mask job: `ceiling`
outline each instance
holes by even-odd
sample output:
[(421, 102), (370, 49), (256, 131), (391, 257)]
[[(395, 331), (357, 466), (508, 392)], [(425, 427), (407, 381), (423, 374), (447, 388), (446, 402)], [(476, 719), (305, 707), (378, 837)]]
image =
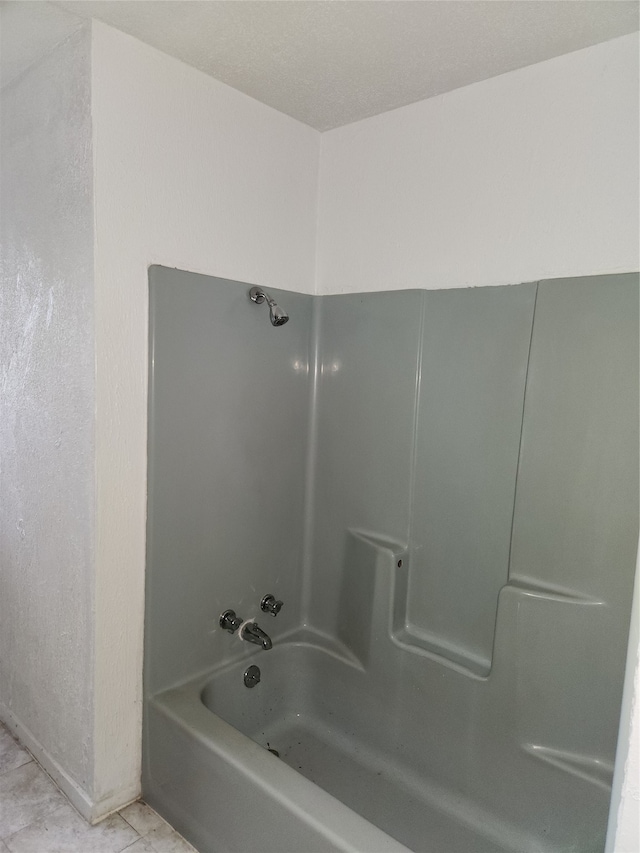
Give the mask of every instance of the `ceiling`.
[(14, 7), (48, 7), (50, 31), (55, 21), (94, 17), (132, 35), (267, 104), (321, 131), (348, 123), (631, 32), (639, 29), (639, 3), (635, 0), (177, 0), (69, 0), (47, 3), (40, 1), (3, 4)]

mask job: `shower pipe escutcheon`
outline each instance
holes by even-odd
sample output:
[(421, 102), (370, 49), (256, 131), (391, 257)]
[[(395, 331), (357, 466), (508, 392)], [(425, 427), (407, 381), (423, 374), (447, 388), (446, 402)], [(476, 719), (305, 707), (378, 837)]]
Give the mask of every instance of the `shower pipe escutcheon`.
[(277, 326), (284, 325), (289, 320), (289, 316), (284, 310), (279, 307), (269, 294), (259, 287), (255, 286), (250, 289), (249, 296), (251, 301), (257, 304), (261, 304), (266, 300), (270, 310), (270, 318), (272, 325)]
[(280, 600), (276, 600), (274, 595), (270, 594), (266, 594), (261, 601), (260, 606), (263, 611), (269, 613), (275, 617), (280, 611), (284, 602)]

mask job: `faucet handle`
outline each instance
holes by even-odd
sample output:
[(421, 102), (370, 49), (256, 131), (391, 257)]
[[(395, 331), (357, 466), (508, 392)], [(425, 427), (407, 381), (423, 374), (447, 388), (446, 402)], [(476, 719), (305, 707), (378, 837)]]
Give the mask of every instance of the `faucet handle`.
[(266, 594), (261, 601), (260, 606), (263, 611), (269, 613), (275, 617), (280, 611), (283, 605), (283, 601), (275, 599), (275, 596), (271, 594)]
[(219, 623), (222, 628), (229, 631), (231, 634), (235, 633), (243, 622), (242, 618), (236, 616), (235, 611), (231, 609), (226, 609), (221, 615), (219, 619)]

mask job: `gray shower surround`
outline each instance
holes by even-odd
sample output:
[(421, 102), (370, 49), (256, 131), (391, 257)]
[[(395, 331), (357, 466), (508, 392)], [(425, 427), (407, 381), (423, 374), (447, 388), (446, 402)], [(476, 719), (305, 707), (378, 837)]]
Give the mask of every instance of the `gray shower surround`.
[[(638, 534), (638, 276), (634, 274), (555, 280), (502, 287), (311, 296), (269, 289), (291, 319), (279, 329), (248, 298), (249, 285), (160, 267), (150, 268), (151, 330), (148, 539), (145, 674), (144, 796), (205, 853), (254, 850), (277, 853), (410, 851), (445, 853), (602, 853), (620, 708)], [(219, 614), (228, 608), (257, 621), (274, 641), (270, 652), (241, 641), (218, 627)], [(258, 609), (266, 592), (286, 602), (276, 619)], [(248, 691), (241, 676), (250, 663), (262, 669), (261, 683)]]

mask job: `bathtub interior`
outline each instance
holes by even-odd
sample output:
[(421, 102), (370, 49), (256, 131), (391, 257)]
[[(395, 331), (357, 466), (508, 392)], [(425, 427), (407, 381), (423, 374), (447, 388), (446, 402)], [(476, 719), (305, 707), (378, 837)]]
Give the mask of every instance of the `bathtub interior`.
[[(150, 271), (151, 351), (145, 696), (147, 707), (179, 685), (200, 683), (210, 716), (219, 717), (262, 746), (279, 750), (279, 763), (306, 777), (411, 850), (603, 851), (618, 720), (637, 540), (638, 496), (638, 276), (625, 275), (559, 280), (505, 287), (316, 297), (273, 291), (292, 320), (278, 329), (248, 300), (249, 285), (156, 267)], [(219, 629), (218, 616), (230, 606), (243, 618), (255, 618), (274, 640), (267, 653)], [(144, 793), (154, 801), (165, 738), (152, 737), (147, 711), (144, 746)], [(269, 592), (286, 602), (276, 619), (260, 611), (259, 601)], [(252, 691), (244, 687), (241, 674), (251, 662), (260, 665), (264, 678)], [(224, 845), (197, 835), (202, 850), (234, 849), (232, 828)]]
[(370, 712), (370, 702), (377, 701), (368, 684), (370, 675), (319, 635), (305, 630), (292, 633), (274, 649), (274, 654), (252, 659), (261, 669), (261, 680), (249, 697), (242, 679), (248, 662), (238, 661), (213, 675), (199, 692), (204, 706), (297, 772), (412, 850), (446, 850), (450, 853), (505, 853), (510, 850), (531, 851), (538, 849), (534, 839), (507, 820), (490, 814), (463, 795), (440, 786), (428, 771), (428, 757), (411, 742), (412, 731), (398, 731), (398, 715)]

